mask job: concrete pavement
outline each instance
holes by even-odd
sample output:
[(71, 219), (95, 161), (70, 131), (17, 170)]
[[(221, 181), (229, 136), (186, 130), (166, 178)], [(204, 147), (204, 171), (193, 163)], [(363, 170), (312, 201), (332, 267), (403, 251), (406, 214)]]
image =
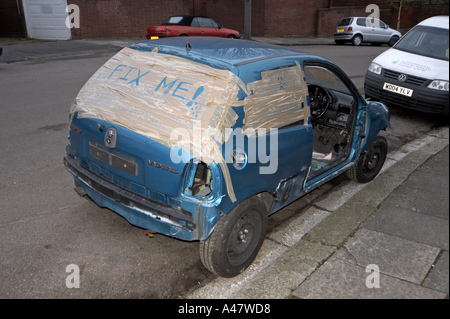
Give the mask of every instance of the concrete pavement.
[(394, 299), (428, 298), (435, 299), (448, 298), (449, 286), (449, 128), (445, 127), (429, 134), (423, 138), (405, 145), (389, 155), (382, 172), (375, 180), (367, 184), (351, 183), (343, 187), (334, 189), (324, 200), (313, 204), (310, 208), (288, 223), (281, 225), (267, 236), (262, 249), (256, 260), (243, 274), (231, 279), (219, 278), (192, 292), (187, 298), (198, 299), (246, 298), (255, 299), (329, 298)]
[(282, 38), (260, 37), (253, 37), (252, 40), (254, 41), (268, 43), (277, 45), (288, 46), (292, 46), (313, 45), (335, 45), (334, 39), (333, 37), (329, 38)]

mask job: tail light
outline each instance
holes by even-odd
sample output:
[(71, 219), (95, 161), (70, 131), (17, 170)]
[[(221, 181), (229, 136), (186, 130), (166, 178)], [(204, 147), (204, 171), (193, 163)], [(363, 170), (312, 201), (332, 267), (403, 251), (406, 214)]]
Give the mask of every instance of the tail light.
[(185, 194), (189, 196), (193, 196), (199, 198), (208, 199), (213, 192), (213, 184), (214, 182), (213, 173), (206, 163), (195, 160), (192, 163), (191, 168), (188, 174), (187, 181), (187, 186), (185, 189)]
[(349, 32), (353, 31), (353, 28), (351, 27), (349, 27), (347, 31)]

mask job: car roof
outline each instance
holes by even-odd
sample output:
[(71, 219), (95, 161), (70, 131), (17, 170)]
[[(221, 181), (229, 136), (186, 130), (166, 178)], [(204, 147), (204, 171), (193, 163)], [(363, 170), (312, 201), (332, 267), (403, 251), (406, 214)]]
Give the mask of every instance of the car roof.
[(313, 56), (287, 47), (285, 47), (252, 41), (221, 38), (217, 37), (177, 37), (173, 38), (166, 38), (141, 42), (130, 46), (132, 48), (147, 51), (151, 51), (157, 47), (159, 52), (171, 54), (220, 68), (225, 68), (230, 69), (240, 66), (266, 60), (286, 57)]
[(173, 15), (164, 21), (164, 22), (171, 18), (176, 17), (180, 17), (182, 18), (180, 22), (172, 24), (173, 23), (166, 23), (168, 24), (163, 23), (163, 25), (181, 25), (190, 26), (193, 20), (193, 19), (198, 17), (201, 18), (205, 18), (210, 19), (210, 17), (202, 15)]
[(419, 25), (436, 27), (445, 29), (449, 29), (449, 16), (436, 16), (427, 19), (418, 24)]
[[(365, 17), (356, 16), (352, 17), (346, 17), (341, 20), (348, 19), (372, 19), (372, 17)], [(378, 20), (380, 20), (379, 18)]]

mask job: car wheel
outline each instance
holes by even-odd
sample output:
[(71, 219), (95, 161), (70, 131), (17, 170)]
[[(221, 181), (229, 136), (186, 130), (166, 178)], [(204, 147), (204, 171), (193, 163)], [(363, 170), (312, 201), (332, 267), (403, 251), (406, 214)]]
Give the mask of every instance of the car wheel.
[(388, 44), (391, 48), (393, 45), (394, 47), (395, 43), (397, 43), (400, 38), (397, 36), (393, 36), (390, 40)]
[(355, 46), (360, 46), (362, 44), (362, 40), (363, 40), (362, 36), (358, 35), (357, 35), (355, 36), (354, 36), (352, 40), (352, 44)]
[(237, 37), (235, 35), (231, 34), (230, 35), (229, 34), (227, 38), (233, 39), (237, 39)]
[(200, 249), (199, 249), (201, 260), (205, 267), (213, 273), (219, 276), (228, 278), (233, 277), (243, 272), (253, 261), (260, 249), (264, 239), (267, 227), (268, 213), (266, 208), (262, 201), (255, 197), (252, 197), (237, 206), (227, 215), (222, 218), (216, 225), (213, 232), (209, 238), (204, 241), (200, 242)]
[(366, 183), (371, 181), (377, 176), (381, 169), (384, 164), (387, 154), (388, 149), (388, 145), (386, 139), (381, 136), (377, 136), (368, 151), (360, 157), (358, 161), (352, 168), (347, 171), (347, 176), (351, 179), (360, 183)]

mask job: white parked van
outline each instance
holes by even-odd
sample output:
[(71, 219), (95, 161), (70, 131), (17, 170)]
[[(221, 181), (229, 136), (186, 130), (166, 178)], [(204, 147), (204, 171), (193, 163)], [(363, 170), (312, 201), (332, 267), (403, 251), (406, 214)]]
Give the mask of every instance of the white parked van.
[(370, 65), (365, 78), (365, 97), (381, 101), (387, 104), (392, 104), (429, 113), (449, 115), (449, 16), (438, 16), (426, 20), (420, 23), (412, 29), (397, 42), (394, 47), (379, 55)]

